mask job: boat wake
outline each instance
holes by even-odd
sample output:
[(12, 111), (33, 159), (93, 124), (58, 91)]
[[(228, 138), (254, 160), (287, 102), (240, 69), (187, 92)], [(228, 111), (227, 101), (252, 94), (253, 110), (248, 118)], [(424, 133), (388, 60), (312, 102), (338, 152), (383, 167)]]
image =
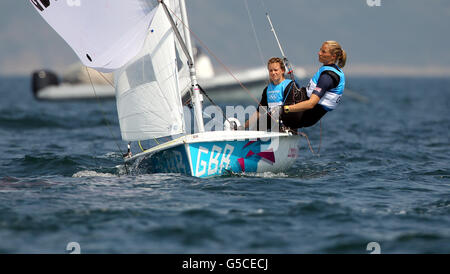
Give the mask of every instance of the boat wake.
[(117, 177), (117, 175), (115, 174), (109, 173), (95, 172), (97, 171), (83, 170), (85, 171), (80, 171), (72, 175), (73, 178), (90, 177)]
[(287, 178), (290, 176), (282, 172), (277, 173), (269, 172), (259, 172), (261, 173), (246, 172), (242, 173), (228, 172), (228, 173), (221, 176), (245, 177), (250, 177), (269, 178)]

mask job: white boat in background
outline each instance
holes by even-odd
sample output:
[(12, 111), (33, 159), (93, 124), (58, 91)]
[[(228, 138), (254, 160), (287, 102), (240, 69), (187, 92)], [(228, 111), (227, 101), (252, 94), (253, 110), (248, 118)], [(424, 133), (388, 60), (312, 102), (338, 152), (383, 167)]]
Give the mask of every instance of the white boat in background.
[(101, 99), (114, 97), (114, 87), (109, 83), (113, 83), (113, 75), (109, 73), (100, 74), (96, 71), (90, 68), (84, 66), (80, 63), (75, 63), (67, 68), (61, 75), (57, 75), (55, 72), (48, 70), (39, 70), (32, 73), (32, 91), (36, 99), (43, 100), (75, 100), (101, 98)]
[[(111, 73), (106, 73), (100, 74), (96, 71), (90, 68), (87, 74), (86, 67), (79, 63), (72, 65), (59, 76), (55, 72), (48, 70), (39, 70), (32, 73), (32, 90), (36, 99), (43, 100), (69, 100), (98, 99), (112, 99), (115, 95), (115, 90), (113, 86), (113, 77)], [(267, 68), (263, 66), (238, 70), (232, 75), (225, 73), (216, 74), (209, 56), (201, 52), (198, 48), (194, 48), (194, 54), (195, 58), (198, 84), (206, 91), (212, 91), (228, 89), (240, 88), (241, 82), (245, 87), (260, 86), (268, 83), (268, 75)], [(300, 67), (296, 67), (294, 71), (296, 79), (302, 79), (306, 78), (306, 70)]]
[[(188, 28), (188, 19), (184, 0), (130, 0), (124, 1), (90, 0), (77, 7), (76, 11), (64, 1), (52, 1), (46, 6), (39, 5), (38, 1), (32, 2), (45, 20), (63, 37), (74, 50), (85, 65), (101, 71), (114, 71), (115, 96), (122, 139), (128, 143), (128, 153), (123, 157), (126, 165), (135, 173), (149, 172), (180, 173), (203, 178), (231, 173), (254, 172), (258, 173), (283, 171), (290, 167), (298, 156), (299, 141), (303, 137), (287, 132), (276, 132), (235, 130), (239, 124), (234, 117), (225, 118), (226, 130), (211, 130), (204, 126), (202, 99), (197, 81), (189, 32), (184, 30)], [(194, 133), (187, 132), (185, 122), (191, 117), (184, 114), (181, 97), (186, 94), (190, 94), (193, 107), (193, 118), (196, 126)], [(131, 142), (151, 141), (155, 140), (158, 144), (134, 155), (130, 149)], [(235, 121), (235, 126), (230, 125), (231, 120)]]

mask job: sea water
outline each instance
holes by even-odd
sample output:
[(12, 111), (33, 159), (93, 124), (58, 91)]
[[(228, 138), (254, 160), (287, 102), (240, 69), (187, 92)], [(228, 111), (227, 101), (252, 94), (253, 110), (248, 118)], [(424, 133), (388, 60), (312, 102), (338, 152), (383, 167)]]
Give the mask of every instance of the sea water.
[[(28, 77), (0, 78), (0, 253), (66, 253), (69, 243), (78, 243), (80, 253), (365, 253), (369, 243), (376, 242), (381, 253), (450, 253), (450, 153), (449, 131), (450, 123), (450, 78), (348, 78), (347, 86), (353, 93), (345, 94), (338, 109), (326, 115), (321, 123), (302, 131), (308, 135), (315, 154), (310, 151), (306, 139), (301, 141), (300, 157), (290, 169), (282, 173), (250, 174), (203, 179), (177, 174), (152, 174), (126, 175), (121, 156), (126, 150), (126, 142), (121, 141), (114, 100), (92, 101), (42, 102), (33, 98)], [(256, 105), (255, 101), (242, 90), (210, 92), (210, 97), (223, 107), (231, 104)], [(264, 87), (256, 87), (251, 91), (257, 98)]]

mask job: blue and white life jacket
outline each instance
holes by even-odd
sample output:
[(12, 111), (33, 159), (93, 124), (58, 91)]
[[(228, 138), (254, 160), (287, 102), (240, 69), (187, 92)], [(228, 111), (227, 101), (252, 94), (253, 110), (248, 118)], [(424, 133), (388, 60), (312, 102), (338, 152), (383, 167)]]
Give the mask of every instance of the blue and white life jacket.
[(325, 95), (321, 98), (318, 104), (322, 105), (328, 112), (336, 108), (340, 101), (345, 87), (345, 76), (341, 69), (337, 69), (334, 67), (325, 65), (320, 68), (310, 81), (307, 87), (307, 96), (310, 97), (315, 89), (320, 76), (324, 71), (331, 71), (335, 73), (339, 76), (340, 80), (338, 86), (330, 90), (326, 91)]
[(267, 101), (269, 110), (277, 106), (281, 106), (283, 104), (284, 100), (284, 91), (288, 85), (289, 85), (292, 80), (286, 79), (277, 85), (274, 85), (271, 81), (267, 87), (267, 92), (266, 90), (267, 97)]

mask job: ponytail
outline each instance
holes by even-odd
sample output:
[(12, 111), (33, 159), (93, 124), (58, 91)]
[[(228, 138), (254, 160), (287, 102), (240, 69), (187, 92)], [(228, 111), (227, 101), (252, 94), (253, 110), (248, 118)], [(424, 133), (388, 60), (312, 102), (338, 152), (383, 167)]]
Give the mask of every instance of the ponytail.
[(347, 55), (345, 50), (342, 50), (342, 54), (341, 55), (338, 59), (338, 65), (341, 69), (342, 68), (345, 66), (347, 58)]
[(345, 66), (347, 58), (347, 54), (345, 50), (343, 50), (341, 46), (338, 42), (330, 40), (331, 41), (326, 41), (325, 43), (329, 45), (330, 49), (330, 53), (333, 55), (336, 55), (337, 59), (335, 60), (338, 62), (338, 66), (341, 68), (343, 68)]

